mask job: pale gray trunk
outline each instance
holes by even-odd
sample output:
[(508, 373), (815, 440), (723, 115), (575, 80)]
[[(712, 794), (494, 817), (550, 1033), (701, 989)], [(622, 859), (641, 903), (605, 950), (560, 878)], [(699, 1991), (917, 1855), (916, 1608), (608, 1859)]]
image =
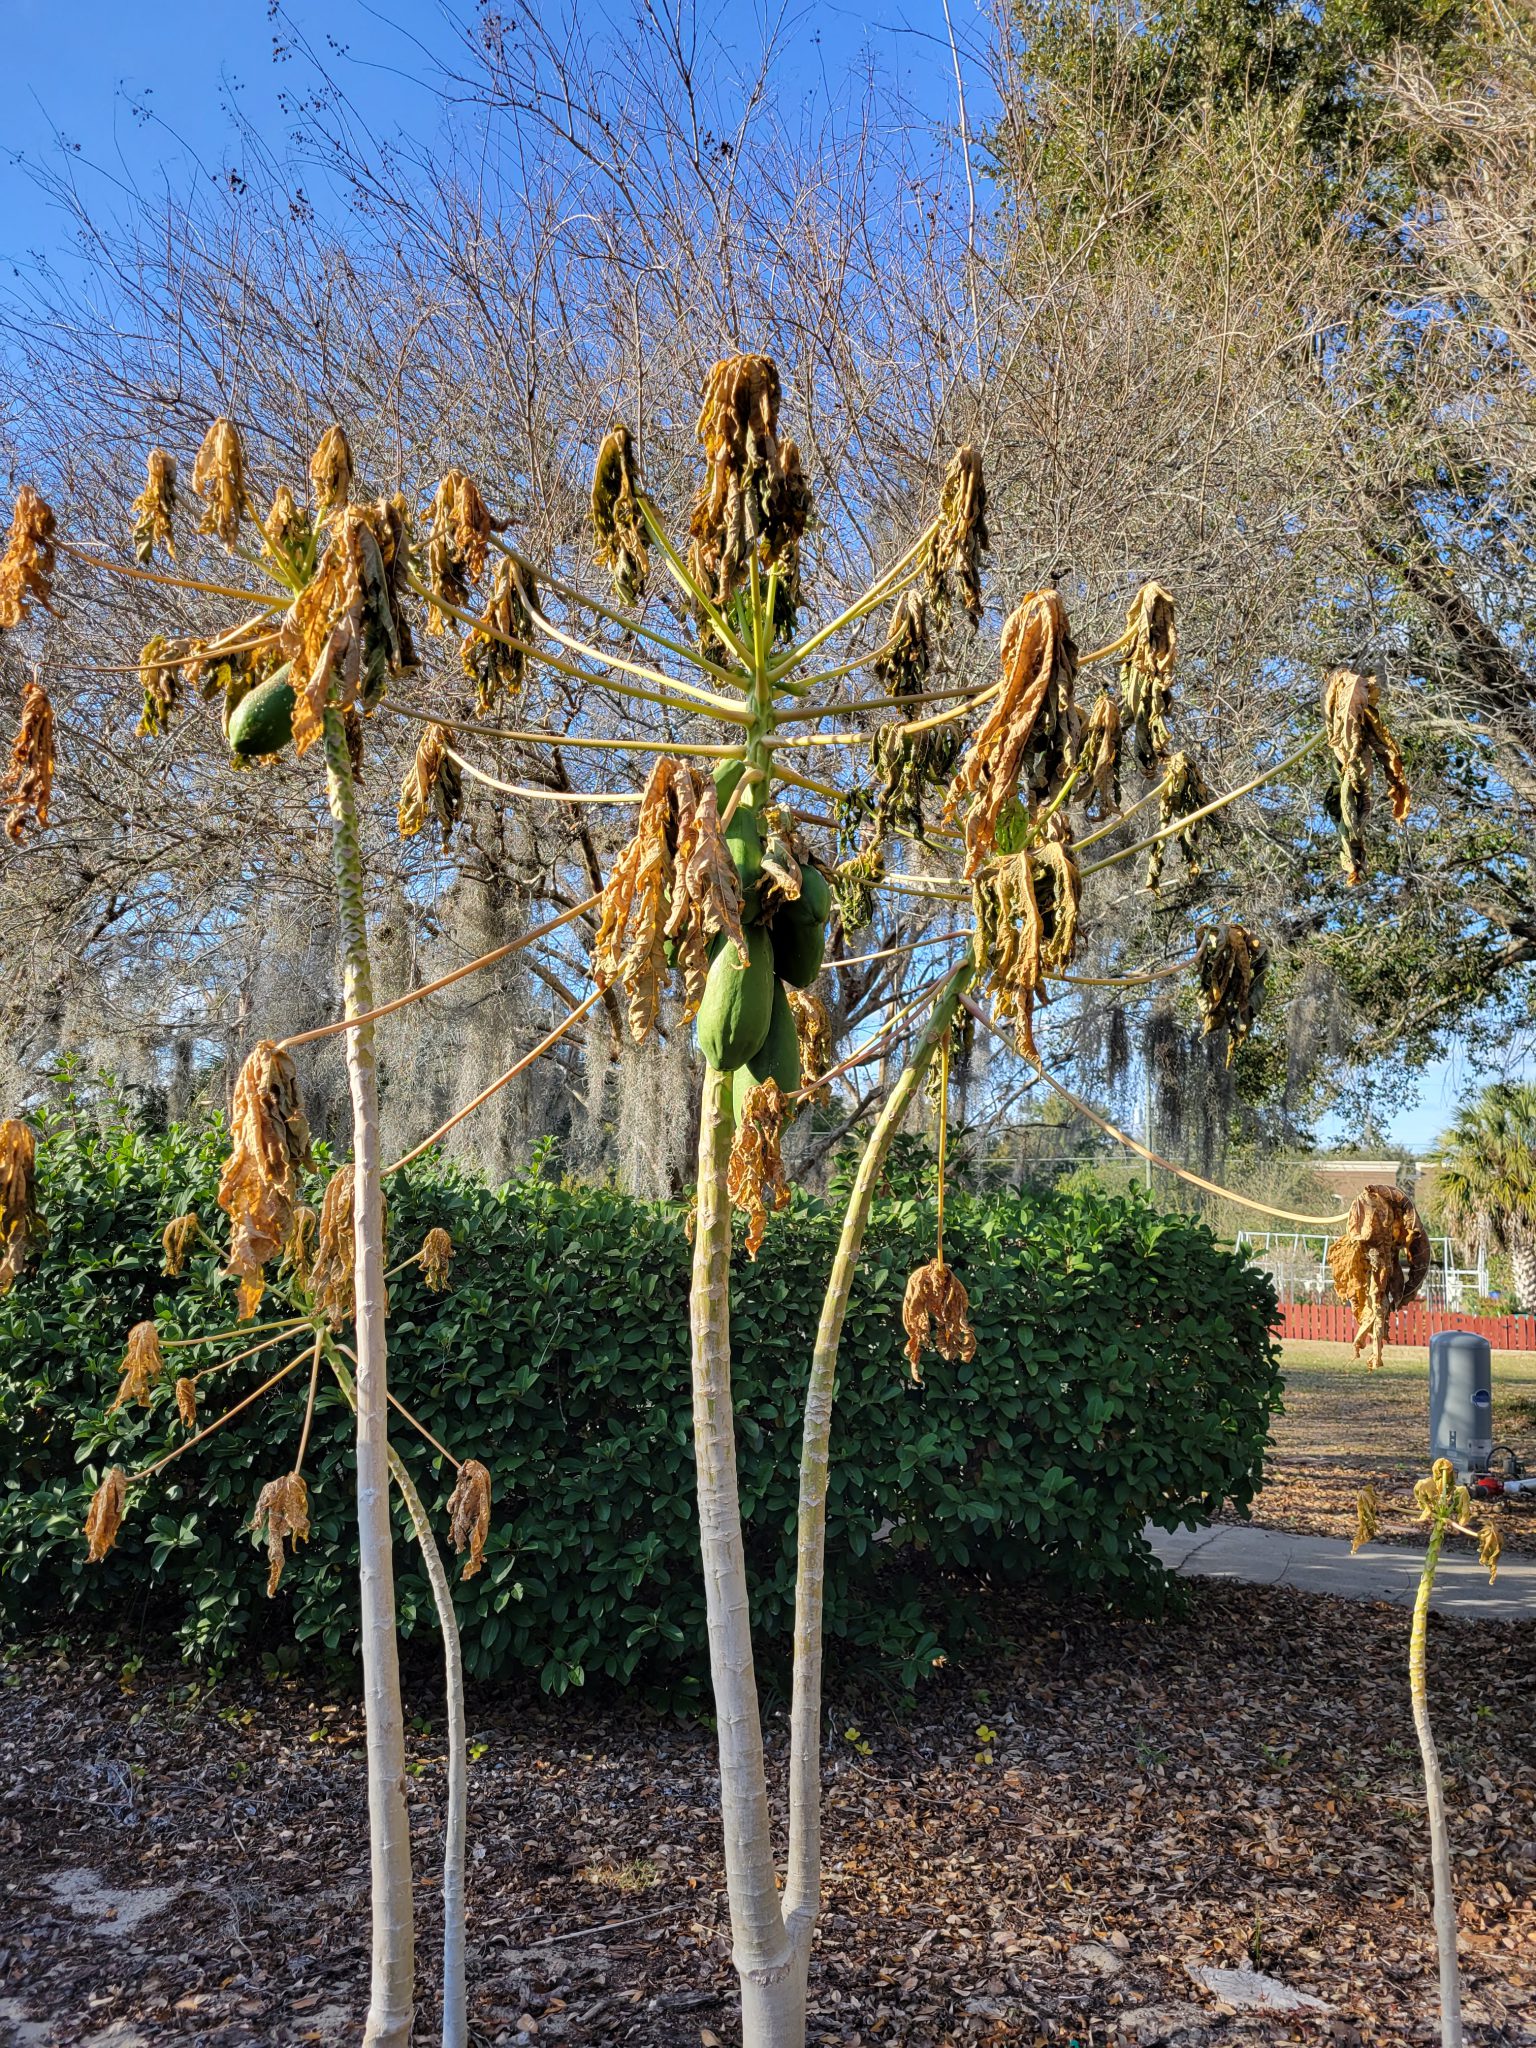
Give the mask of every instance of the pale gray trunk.
[(1456, 1907), (1449, 1837), (1439, 1762), (1429, 1717), (1427, 1695), (1427, 1625), (1431, 1591), (1445, 1531), (1444, 1517), (1433, 1523), (1414, 1610), (1410, 1638), (1410, 1685), (1413, 1719), (1420, 1749), (1430, 1833), (1434, 1923), (1439, 1976), (1442, 2048), (1464, 2048), (1460, 1996)]
[[(364, 2034), (365, 2048), (406, 2048), (411, 2038), (414, 2004), (414, 1928), (402, 1707), (400, 1695), (388, 1488), (387, 1371), (377, 1088), (372, 1025), (345, 1033), (353, 1131), (357, 1378), (356, 1485), (360, 1563), (360, 1628), (366, 1724), (371, 1866), (372, 1948), (370, 1999)], [(333, 818), (337, 901), (344, 962), (345, 1014), (353, 1017), (373, 1008), (359, 839), (349, 756), (340, 711), (327, 709), (324, 730), (328, 797)]]
[(705, 1069), (698, 1157), (697, 1208), (691, 1294), (693, 1412), (700, 1537), (720, 1769), (724, 1853), (735, 1962), (742, 1991), (743, 2048), (804, 2048), (804, 1995), (776, 1886), (737, 1480), (730, 1360), (729, 1285), (732, 1216), (725, 1178), (732, 1137), (731, 1076)]

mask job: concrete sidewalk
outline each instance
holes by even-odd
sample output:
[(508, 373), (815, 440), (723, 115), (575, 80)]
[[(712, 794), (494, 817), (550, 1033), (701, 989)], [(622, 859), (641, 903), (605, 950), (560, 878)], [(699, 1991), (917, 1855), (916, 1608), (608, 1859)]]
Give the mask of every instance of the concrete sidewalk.
[[(1352, 1556), (1349, 1542), (1242, 1525), (1223, 1525), (1169, 1533), (1147, 1525), (1144, 1534), (1160, 1561), (1180, 1575), (1213, 1577), (1412, 1607), (1424, 1558), (1422, 1550), (1400, 1545), (1370, 1545)], [(1447, 1546), (1438, 1569), (1432, 1599), (1433, 1612), (1459, 1619), (1506, 1620), (1536, 1617), (1536, 1557), (1505, 1554), (1493, 1586), (1469, 1545), (1462, 1543), (1456, 1555)]]

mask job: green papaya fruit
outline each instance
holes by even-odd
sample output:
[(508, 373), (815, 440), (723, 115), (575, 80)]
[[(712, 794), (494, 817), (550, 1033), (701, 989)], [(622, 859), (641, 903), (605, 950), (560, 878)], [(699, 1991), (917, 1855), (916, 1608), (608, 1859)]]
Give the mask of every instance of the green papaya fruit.
[(745, 764), (743, 760), (738, 759), (719, 763), (713, 773), (718, 808), (723, 814), (741, 778)]
[(753, 921), (757, 914), (762, 874), (762, 840), (756, 816), (743, 806), (739, 806), (726, 829), (724, 839), (742, 888), (742, 915), (744, 923)]
[(803, 897), (794, 902), (782, 905), (774, 917), (771, 928), (774, 969), (779, 978), (793, 987), (804, 988), (810, 986), (820, 972), (825, 952), (825, 923), (809, 910)]
[(797, 1029), (784, 986), (776, 980), (774, 984), (771, 1018), (767, 1035), (758, 1051), (736, 1069), (733, 1079), (733, 1112), (739, 1123), (751, 1088), (772, 1077), (787, 1096), (792, 1096), (801, 1086), (801, 1070)]
[(823, 924), (830, 918), (832, 907), (832, 892), (827, 878), (820, 869), (808, 861), (801, 866), (801, 896), (799, 900), (809, 916)]
[(285, 667), (265, 683), (252, 690), (239, 702), (230, 718), (227, 737), (231, 752), (243, 758), (259, 757), (279, 752), (291, 742), (295, 691), (286, 678), (288, 672)]
[(750, 927), (745, 933), (748, 945), (747, 961), (743, 962), (734, 941), (725, 942), (709, 969), (697, 1021), (698, 1043), (709, 1065), (718, 1071), (732, 1071), (758, 1051), (768, 1034), (772, 1018), (774, 980), (772, 943), (766, 930)]

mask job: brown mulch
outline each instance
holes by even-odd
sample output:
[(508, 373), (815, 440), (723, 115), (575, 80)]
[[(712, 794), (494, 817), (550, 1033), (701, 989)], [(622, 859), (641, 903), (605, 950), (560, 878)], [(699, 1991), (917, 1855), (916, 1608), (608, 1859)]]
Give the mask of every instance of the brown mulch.
[[(1396, 1610), (1198, 1581), (1184, 1616), (1157, 1623), (1070, 1615), (1019, 1595), (998, 1602), (998, 1645), (983, 1664), (940, 1672), (910, 1715), (835, 1699), (827, 1758), (827, 1898), (813, 1966), (811, 2040), (844, 2048), (962, 2044), (1336, 2043), (1395, 2048), (1437, 2039), (1425, 1828), (1403, 1673), (1407, 1618)], [(291, 1678), (231, 1677), (201, 1692), (184, 1666), (152, 1660), (139, 1669), (81, 1643), (53, 1653), (12, 1651), (0, 1680), (0, 2037), (59, 2048), (355, 2042), (367, 1970), (365, 1785), (358, 1704)], [(622, 1698), (541, 1703), (510, 1687), (471, 1696), (470, 1986), (474, 2042), (700, 2048), (736, 2041), (710, 1735), (642, 1714)], [(1454, 1820), (1470, 2043), (1536, 2045), (1536, 1624), (1462, 1624), (1432, 1623), (1432, 1690)], [(407, 1679), (423, 1989), (418, 2040), (434, 2040), (442, 1765), (438, 1694), (426, 1666)], [(1254, 1964), (1337, 2009), (1326, 2017), (1232, 2016), (1190, 1980), (1188, 1963)], [(776, 1785), (782, 1783), (783, 1714), (769, 1717)]]
[[(1249, 1513), (1254, 1524), (1305, 1534), (1353, 1538), (1358, 1496), (1367, 1484), (1374, 1486), (1385, 1513), (1381, 1540), (1424, 1546), (1412, 1498), (1414, 1484), (1428, 1471), (1427, 1365), (1422, 1352), (1390, 1347), (1385, 1366), (1373, 1374), (1343, 1346), (1298, 1346), (1301, 1356), (1292, 1368), (1292, 1346), (1286, 1346), (1285, 1412), (1272, 1420), (1263, 1487)], [(1507, 1443), (1536, 1471), (1536, 1361), (1527, 1354), (1501, 1354), (1495, 1360), (1495, 1431)], [(1536, 1495), (1495, 1505), (1490, 1509), (1508, 1553), (1536, 1555)], [(1241, 1519), (1229, 1509), (1215, 1519), (1231, 1522)], [(1472, 1546), (1451, 1539), (1452, 1546), (1471, 1554)]]

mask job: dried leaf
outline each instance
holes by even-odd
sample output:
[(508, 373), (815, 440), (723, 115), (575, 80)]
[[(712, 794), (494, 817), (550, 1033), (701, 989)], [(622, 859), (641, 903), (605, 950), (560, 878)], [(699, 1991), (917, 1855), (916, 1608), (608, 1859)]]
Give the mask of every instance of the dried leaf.
[(1000, 698), (962, 761), (946, 796), (945, 817), (950, 820), (969, 797), (964, 823), (967, 856), (964, 875), (971, 879), (994, 846), (1001, 815), (1016, 796), (1021, 775), (1028, 769), (1030, 790), (1043, 795), (1057, 788), (1067, 768), (1073, 733), (1077, 652), (1059, 594), (1050, 588), (1029, 594), (1005, 624), (1001, 647), (1003, 687)]
[(1370, 776), (1372, 760), (1379, 761), (1389, 788), (1394, 819), (1400, 823), (1406, 818), (1412, 797), (1401, 754), (1383, 719), (1377, 677), (1342, 667), (1325, 677), (1324, 713), (1329, 743), (1337, 764), (1338, 780), (1325, 799), (1339, 833), (1341, 865), (1351, 885), (1358, 885), (1364, 874), (1364, 821), (1371, 807)]
[(296, 696), (293, 719), (294, 753), (301, 756), (322, 733), (328, 703), (344, 710), (358, 702), (373, 704), (382, 691), (386, 676), (410, 665), (411, 656), (395, 583), (395, 571), (404, 537), (398, 509), (388, 500), (369, 505), (345, 504), (332, 515), (327, 546), (316, 572), (285, 615), (281, 630), (281, 652), (292, 664), (292, 681)]
[(1221, 1026), (1228, 1031), (1226, 1065), (1230, 1068), (1236, 1051), (1251, 1035), (1269, 961), (1269, 950), (1262, 940), (1239, 923), (1206, 928), (1197, 951), (1198, 1001), (1206, 1037)]
[(974, 929), (973, 950), (978, 986), (984, 978), (999, 1020), (1012, 1022), (1019, 1051), (1033, 1062), (1037, 1057), (1032, 1025), (1034, 1002), (1048, 1000), (1043, 989), (1045, 926), (1035, 894), (1034, 867), (1028, 848), (996, 861), (972, 880)]
[(1071, 965), (1077, 950), (1081, 881), (1070, 843), (1070, 829), (1063, 815), (1057, 815), (1046, 838), (1030, 851), (1035, 900), (1042, 928), (1041, 959), (1045, 973), (1062, 973)]
[(1364, 1545), (1374, 1540), (1378, 1534), (1380, 1523), (1380, 1509), (1378, 1496), (1374, 1485), (1367, 1485), (1358, 1496), (1357, 1503), (1356, 1530), (1351, 1545), (1351, 1554), (1355, 1553)]
[[(690, 512), (691, 562), (695, 576), (716, 604), (725, 604), (744, 581), (754, 548), (764, 566), (778, 566), (798, 586), (798, 548), (812, 509), (797, 449), (792, 442), (778, 443), (777, 428), (781, 390), (777, 367), (765, 356), (741, 354), (716, 362), (707, 377), (696, 433), (705, 450), (706, 472)], [(794, 592), (785, 592), (787, 611), (792, 616)], [(787, 613), (775, 610), (776, 631)]]
[(831, 1098), (830, 1085), (821, 1078), (832, 1065), (832, 1028), (826, 1006), (814, 992), (786, 986), (786, 994), (796, 1028), (802, 1078), (801, 1101), (810, 1106), (829, 1103)]
[(237, 428), (227, 417), (219, 417), (210, 426), (195, 461), (192, 478), (193, 490), (207, 502), (198, 532), (215, 534), (227, 548), (234, 546), (247, 502), (243, 443)]
[(496, 566), (487, 607), (460, 645), (461, 663), (465, 675), (475, 683), (477, 709), (483, 713), (491, 710), (500, 696), (511, 702), (521, 689), (525, 677), (527, 657), (524, 649), (531, 644), (534, 627), (534, 591), (517, 562), (503, 555)]
[(7, 547), (0, 559), (0, 628), (18, 627), (30, 602), (51, 610), (52, 584), (56, 563), (55, 542), (56, 522), (52, 510), (31, 485), (22, 485), (16, 495)]
[(1343, 1234), (1330, 1246), (1328, 1256), (1336, 1291), (1355, 1311), (1359, 1325), (1354, 1347), (1357, 1357), (1370, 1345), (1372, 1371), (1381, 1365), (1390, 1316), (1417, 1295), (1427, 1274), (1431, 1255), (1429, 1239), (1410, 1199), (1395, 1187), (1367, 1186), (1351, 1206)]
[(428, 612), (428, 631), (440, 635), (448, 630), (448, 617), (439, 607), (446, 604), (461, 610), (469, 603), (470, 588), (483, 574), (494, 523), (475, 483), (462, 470), (452, 469), (442, 478), (432, 502), (427, 581), (435, 600)]
[[(1163, 832), (1202, 809), (1213, 800), (1195, 762), (1188, 754), (1180, 752), (1171, 757), (1159, 804), (1159, 831)], [(1205, 820), (1199, 820), (1156, 840), (1149, 850), (1146, 881), (1147, 889), (1154, 891), (1160, 886), (1166, 850), (1170, 840), (1178, 844), (1188, 875), (1192, 878), (1200, 873), (1198, 842)]]
[(294, 1546), (309, 1539), (310, 1531), (307, 1488), (301, 1473), (291, 1472), (263, 1485), (250, 1526), (252, 1532), (265, 1538), (269, 1560), (268, 1597), (274, 1596), (280, 1582), (286, 1560), (284, 1545), (285, 1538)]
[(691, 1020), (701, 1004), (708, 968), (710, 941), (719, 933), (733, 941), (744, 959), (748, 949), (741, 923), (743, 897), (740, 882), (721, 830), (715, 784), (711, 775), (687, 764), (679, 766), (671, 784), (676, 818), (669, 909), (663, 929), (664, 937), (673, 940), (684, 985), (684, 1020)]
[(975, 1356), (976, 1340), (968, 1320), (968, 1295), (956, 1272), (939, 1257), (916, 1269), (907, 1279), (901, 1319), (908, 1338), (906, 1349), (913, 1380), (921, 1385), (920, 1357), (925, 1348), (932, 1348), (948, 1361), (968, 1361)]
[(138, 736), (155, 737), (167, 728), (179, 701), (179, 670), (186, 657), (186, 643), (170, 640), (157, 632), (145, 643), (140, 653), (138, 678), (142, 696), (141, 714), (136, 729)]
[(875, 889), (885, 876), (886, 868), (882, 844), (877, 836), (870, 844), (839, 864), (832, 876), (832, 887), (844, 933), (851, 933), (867, 927), (874, 918), (876, 906)]
[(187, 1376), (177, 1378), (174, 1385), (174, 1393), (179, 1419), (186, 1428), (195, 1428), (197, 1421), (197, 1400), (195, 1379)]
[(217, 1202), (232, 1219), (228, 1270), (241, 1280), (241, 1316), (253, 1315), (263, 1290), (263, 1267), (283, 1246), (293, 1215), (298, 1169), (312, 1166), (309, 1129), (299, 1101), (296, 1072), (290, 1055), (264, 1040), (248, 1055), (236, 1083), (231, 1113), (232, 1149), (221, 1179)]
[(629, 428), (617, 423), (601, 442), (596, 462), (591, 498), (596, 557), (609, 570), (615, 594), (623, 604), (636, 604), (644, 595), (649, 566), (647, 529), (640, 509), (638, 460)]
[(947, 470), (941, 494), (940, 522), (929, 544), (926, 563), (929, 596), (942, 622), (947, 620), (952, 608), (951, 577), (958, 583), (962, 605), (974, 625), (981, 616), (980, 561), (990, 544), (986, 523), (986, 490), (980, 454), (967, 443), (958, 448)]
[(324, 517), (339, 505), (345, 504), (350, 497), (354, 472), (353, 456), (347, 436), (339, 424), (333, 423), (324, 433), (313, 454), (309, 467), (309, 475), (319, 513)]
[(456, 1484), (448, 1504), (450, 1519), (450, 1538), (457, 1554), (462, 1554), (468, 1548), (469, 1556), (462, 1573), (464, 1580), (474, 1576), (482, 1567), (485, 1544), (490, 1528), (491, 1480), (487, 1466), (471, 1458), (460, 1465)]
[(110, 1467), (93, 1494), (84, 1529), (88, 1544), (88, 1560), (93, 1563), (102, 1561), (114, 1545), (121, 1526), (126, 1504), (128, 1479), (121, 1467)]
[(1121, 667), (1121, 682), (1126, 716), (1133, 722), (1135, 751), (1143, 770), (1150, 770), (1156, 760), (1166, 759), (1172, 742), (1166, 719), (1172, 697), (1174, 668), (1177, 656), (1177, 635), (1172, 594), (1154, 581), (1143, 584), (1129, 610), (1126, 623), (1134, 639)]
[(1121, 752), (1123, 733), (1121, 709), (1118, 699), (1109, 691), (1101, 691), (1090, 712), (1080, 745), (1081, 773), (1077, 787), (1081, 789), (1084, 817), (1107, 819), (1119, 812), (1121, 805)]
[(308, 511), (300, 507), (290, 489), (284, 484), (276, 492), (261, 528), (271, 551), (291, 579), (298, 583), (306, 582), (314, 569), (315, 531)]
[(900, 697), (921, 694), (930, 676), (932, 663), (929, 627), (929, 602), (925, 595), (914, 587), (902, 593), (894, 601), (882, 650), (873, 663), (874, 674), (889, 693)]
[(107, 1412), (114, 1413), (131, 1401), (143, 1408), (149, 1408), (151, 1390), (159, 1381), (165, 1368), (156, 1325), (151, 1321), (142, 1321), (130, 1329), (124, 1357), (120, 1370), (122, 1377), (117, 1393)]
[(1499, 1530), (1492, 1521), (1484, 1520), (1479, 1529), (1479, 1562), (1488, 1571), (1490, 1584), (1496, 1580), (1498, 1563), (1502, 1550), (1502, 1542)]
[(133, 539), (136, 558), (140, 564), (147, 565), (152, 561), (155, 545), (162, 545), (169, 560), (175, 561), (173, 521), (176, 505), (177, 468), (174, 456), (156, 447), (150, 451), (147, 460), (147, 479), (144, 491), (133, 501), (132, 510), (134, 514)]
[(674, 811), (673, 787), (680, 774), (680, 764), (670, 756), (658, 758), (643, 795), (636, 831), (615, 862), (603, 894), (594, 951), (594, 977), (603, 990), (619, 982), (627, 993), (630, 1032), (641, 1043), (655, 1024), (667, 965), (664, 949), (675, 865), (671, 836)]
[(792, 1199), (780, 1152), (783, 1127), (794, 1115), (793, 1107), (772, 1076), (749, 1090), (735, 1133), (727, 1170), (727, 1190), (734, 1205), (748, 1215), (746, 1249), (754, 1261), (765, 1236), (768, 1215), (786, 1207)]
[(188, 1256), (200, 1230), (200, 1222), (197, 1212), (188, 1212), (173, 1219), (166, 1225), (162, 1234), (163, 1260), (163, 1272), (166, 1277), (181, 1277)]
[(435, 816), (441, 828), (443, 844), (446, 849), (463, 812), (463, 775), (448, 753), (448, 730), (434, 723), (423, 728), (412, 765), (403, 782), (397, 808), (398, 829), (402, 839), (417, 835), (429, 816)]
[(454, 1244), (448, 1231), (439, 1225), (428, 1229), (418, 1256), (426, 1284), (432, 1291), (441, 1292), (448, 1286)]
[(0, 1298), (7, 1294), (47, 1230), (37, 1210), (35, 1142), (31, 1128), (16, 1118), (0, 1121)]
[(0, 786), (0, 800), (6, 804), (6, 834), (14, 844), (22, 841), (25, 817), (30, 813), (35, 830), (47, 828), (55, 763), (53, 710), (47, 693), (37, 680), (24, 682), (21, 718), (12, 747), (10, 766)]
[(350, 1163), (339, 1168), (326, 1186), (320, 1214), (317, 1246), (309, 1277), (309, 1288), (316, 1307), (335, 1329), (353, 1318), (355, 1303), (355, 1249), (354, 1169)]
[(294, 1275), (300, 1286), (308, 1290), (319, 1231), (319, 1216), (315, 1210), (305, 1205), (296, 1205), (293, 1210), (282, 1247), (282, 1266)]

